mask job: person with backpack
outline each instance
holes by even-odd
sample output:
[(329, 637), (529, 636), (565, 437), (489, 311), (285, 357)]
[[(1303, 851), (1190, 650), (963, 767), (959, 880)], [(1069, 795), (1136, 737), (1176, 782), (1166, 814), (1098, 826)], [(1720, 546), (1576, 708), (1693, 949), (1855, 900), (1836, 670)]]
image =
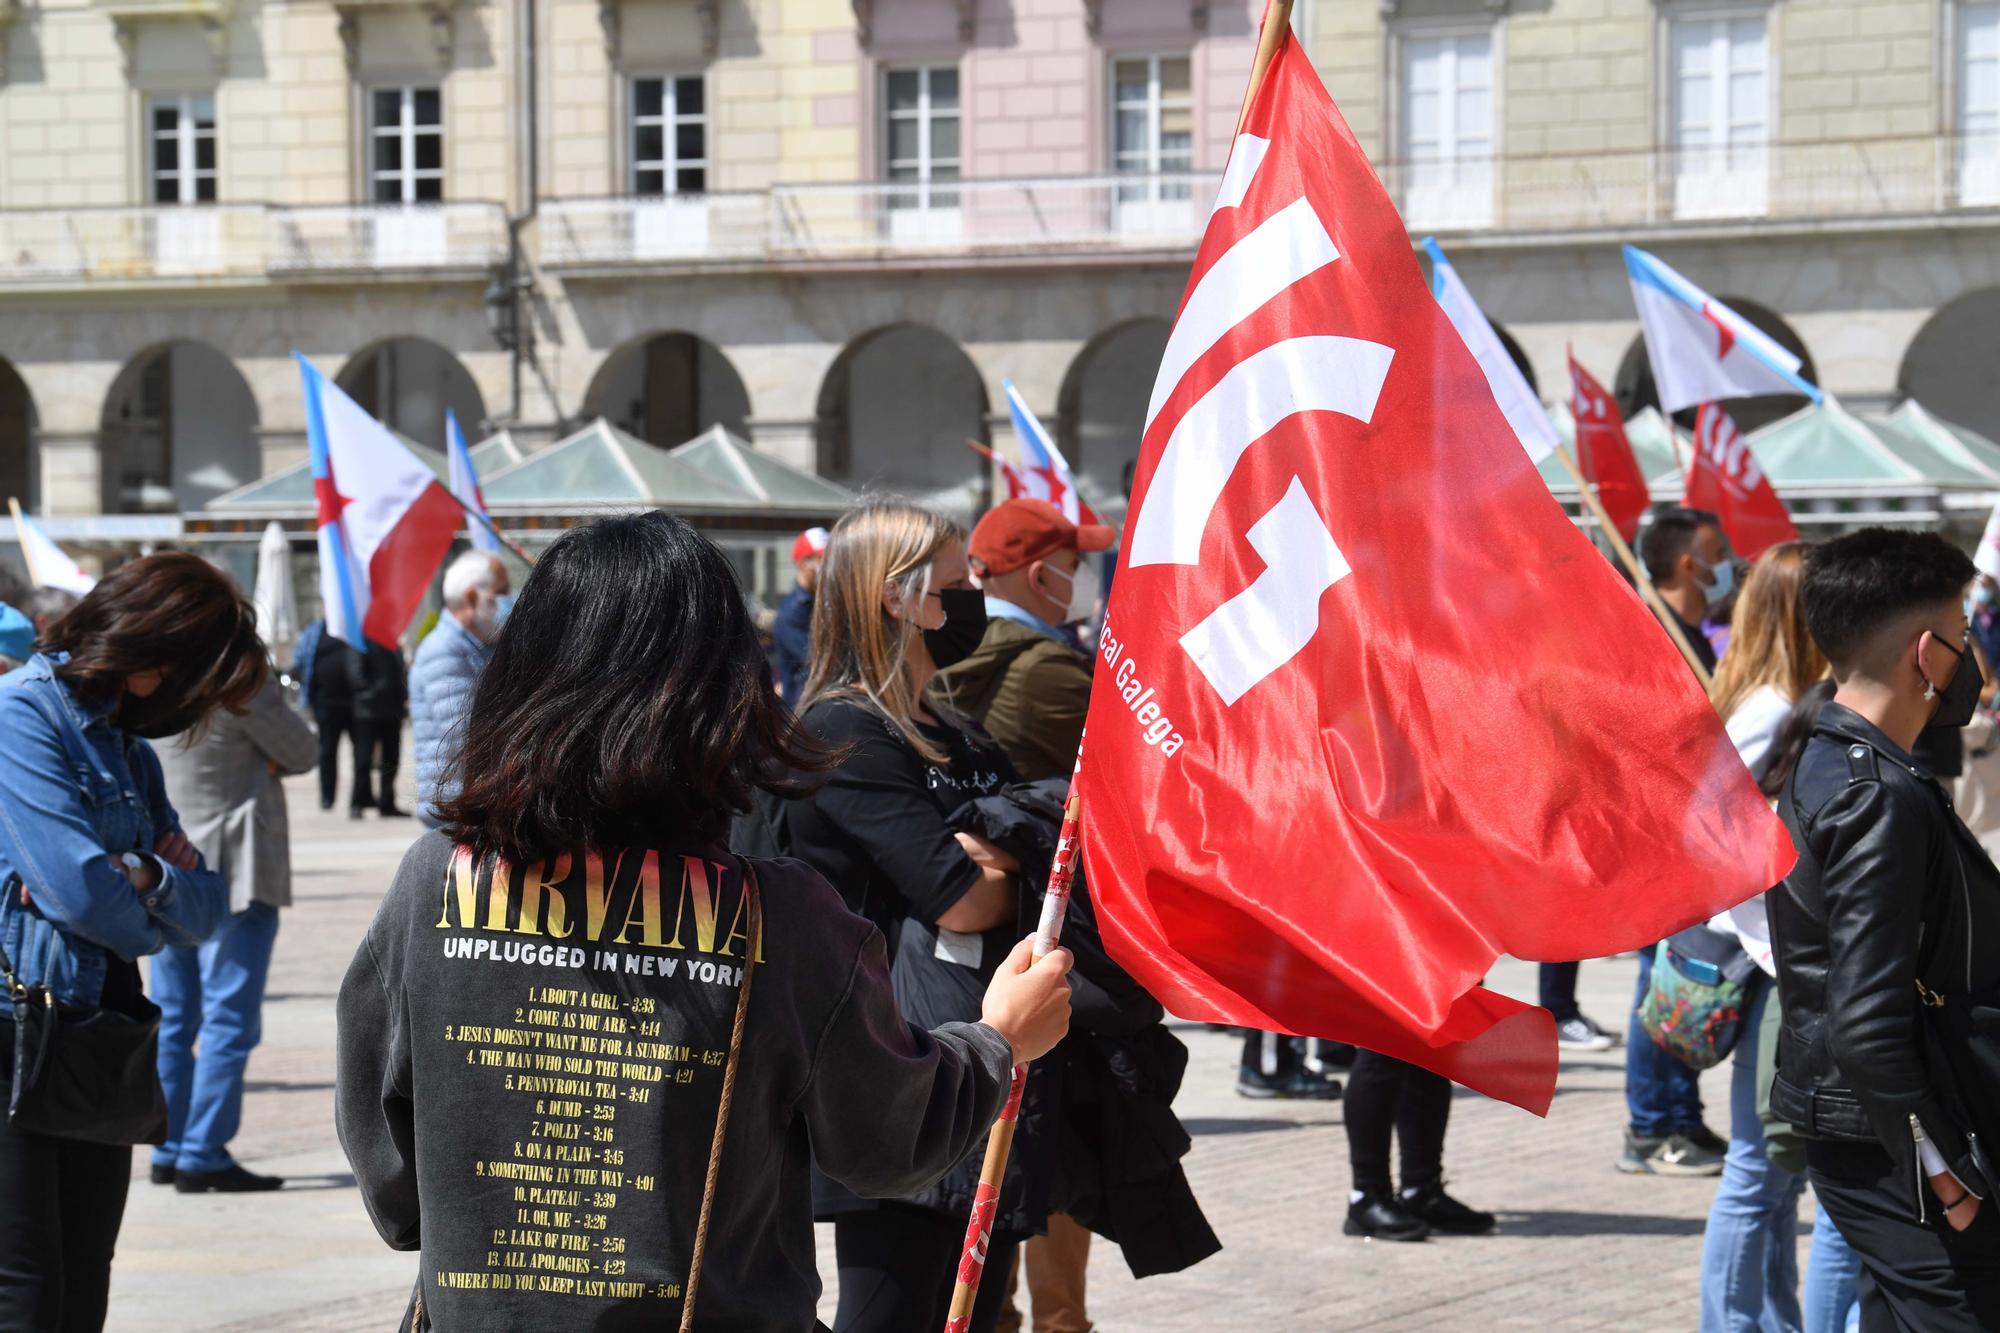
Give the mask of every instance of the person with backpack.
[(1033, 962), (1030, 941), (1012, 934), (956, 1021), (921, 1028), (899, 1017), (883, 936), (807, 864), (740, 857), (725, 846), (730, 820), (759, 792), (792, 793), (837, 760), (800, 730), (768, 684), (748, 607), (727, 556), (683, 521), (656, 511), (580, 526), (548, 549), (527, 581), (476, 686), (436, 830), (411, 847), (340, 987), (335, 1122), (371, 1220), (392, 1248), (420, 1251), (419, 1278), (401, 1328), (652, 1330), (683, 1326), (807, 1333), (820, 1291), (810, 1216), (809, 1165), (863, 1196), (905, 1196), (924, 1190), (982, 1144), (1007, 1095), (1013, 1064), (1046, 1054), (1068, 1029), (1067, 951)]

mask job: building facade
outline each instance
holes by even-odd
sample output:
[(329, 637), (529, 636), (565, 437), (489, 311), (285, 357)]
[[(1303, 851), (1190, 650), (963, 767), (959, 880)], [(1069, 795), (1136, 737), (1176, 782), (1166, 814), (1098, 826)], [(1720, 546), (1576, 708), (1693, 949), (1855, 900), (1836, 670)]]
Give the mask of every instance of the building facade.
[[(647, 441), (675, 445), (718, 421), (777, 456), (855, 487), (878, 485), (964, 503), (981, 467), (964, 442), (1005, 443), (1004, 379), (1053, 425), (1100, 506), (1116, 512), (1157, 362), (1232, 133), (1255, 42), (1257, 0), (47, 0), (0, 0), (0, 489), (52, 516), (176, 514), (304, 457), (298, 352), (411, 438), (441, 444), (445, 408), (532, 446), (599, 414)], [(1618, 245), (1652, 249), (1801, 352), (1810, 377), (1848, 402), (1881, 407), (1908, 396), (1967, 426), (2000, 435), (2000, 378), (1989, 370), (2000, 320), (2000, 0), (1298, 0), (1299, 34), (1414, 232), (1437, 234), (1548, 398), (1564, 395), (1568, 348), (1638, 408), (1651, 394)], [(1788, 408), (1752, 406), (1746, 426)]]

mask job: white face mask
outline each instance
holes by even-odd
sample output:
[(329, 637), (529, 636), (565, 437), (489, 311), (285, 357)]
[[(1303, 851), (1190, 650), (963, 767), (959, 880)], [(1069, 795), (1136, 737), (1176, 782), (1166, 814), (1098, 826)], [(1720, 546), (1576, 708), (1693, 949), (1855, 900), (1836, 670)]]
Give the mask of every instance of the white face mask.
[(490, 642), (498, 632), (501, 619), (499, 603), (491, 593), (482, 590), (476, 597), (471, 628), (473, 635), (482, 642)]
[(1096, 614), (1101, 596), (1101, 580), (1093, 563), (1081, 560), (1073, 573), (1060, 570), (1050, 565), (1044, 565), (1045, 572), (1064, 579), (1070, 583), (1070, 592), (1060, 623), (1073, 624), (1086, 621)]

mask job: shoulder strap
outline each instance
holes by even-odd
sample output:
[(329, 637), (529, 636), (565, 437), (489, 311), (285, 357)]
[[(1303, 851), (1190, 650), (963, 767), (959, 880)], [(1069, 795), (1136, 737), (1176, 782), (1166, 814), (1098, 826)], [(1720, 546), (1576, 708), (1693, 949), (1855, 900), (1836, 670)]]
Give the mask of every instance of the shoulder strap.
[(747, 859), (743, 861), (744, 890), (748, 900), (750, 930), (723, 1077), (721, 1094), (687, 1277), (679, 1333), (692, 1333), (700, 1271), (702, 1265), (744, 1033), (757, 954), (761, 946), (761, 893), (756, 871)]

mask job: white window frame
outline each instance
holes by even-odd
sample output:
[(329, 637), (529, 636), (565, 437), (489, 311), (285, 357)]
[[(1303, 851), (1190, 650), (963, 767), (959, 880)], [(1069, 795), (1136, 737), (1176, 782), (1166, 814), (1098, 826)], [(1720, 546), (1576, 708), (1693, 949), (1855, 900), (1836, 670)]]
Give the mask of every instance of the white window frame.
[[(1111, 52), (1106, 66), (1108, 159), (1113, 176), (1134, 176), (1132, 182), (1119, 184), (1115, 190), (1114, 227), (1119, 234), (1152, 233), (1181, 234), (1197, 227), (1193, 217), (1194, 195), (1188, 180), (1166, 180), (1162, 125), (1167, 110), (1185, 109), (1189, 124), (1187, 163), (1176, 174), (1192, 174), (1198, 137), (1196, 130), (1198, 105), (1194, 53), (1188, 50)], [(1144, 62), (1146, 69), (1146, 94), (1140, 102), (1120, 100), (1119, 66)], [(1162, 63), (1177, 60), (1188, 64), (1188, 86), (1184, 105), (1178, 96), (1171, 99), (1163, 92)], [(1137, 150), (1120, 148), (1119, 131), (1121, 112), (1139, 111), (1145, 119), (1145, 143)], [(1128, 160), (1136, 155), (1141, 159), (1135, 166)]]
[[(431, 205), (441, 203), (445, 196), (446, 115), (442, 84), (405, 83), (374, 85), (367, 90), (367, 147), (365, 165), (369, 201), (380, 204)], [(419, 126), (415, 119), (416, 93), (429, 90), (437, 96), (438, 117), (434, 126)], [(400, 140), (399, 166), (390, 170), (378, 167), (375, 150), (378, 141), (391, 136)], [(375, 114), (378, 95), (387, 92), (399, 92), (398, 119), (393, 125), (382, 125)], [(434, 135), (438, 142), (438, 167), (417, 168), (415, 148), (419, 138)], [(432, 201), (417, 198), (417, 184), (426, 178), (438, 181), (438, 198)], [(399, 199), (382, 199), (377, 188), (384, 180), (397, 183)]]
[[(162, 94), (148, 98), (145, 105), (147, 154), (148, 203), (161, 206), (211, 204), (219, 197), (219, 145), (215, 98), (213, 94)], [(176, 144), (176, 167), (164, 172), (158, 162), (158, 144), (170, 137)], [(174, 130), (165, 134), (156, 127), (157, 113), (164, 108), (172, 108), (177, 116)], [(197, 144), (204, 139), (211, 144), (214, 165), (204, 170), (197, 166)], [(196, 108), (206, 103), (209, 125), (206, 131), (197, 128)], [(161, 199), (159, 186), (167, 180), (173, 181), (175, 198)], [(211, 185), (210, 199), (200, 199), (200, 184), (205, 180)]]
[[(1661, 44), (1662, 80), (1667, 95), (1659, 100), (1665, 120), (1663, 138), (1669, 149), (1669, 179), (1674, 217), (1685, 219), (1765, 215), (1769, 211), (1772, 147), (1777, 139), (1779, 78), (1775, 16), (1769, 6), (1720, 6), (1688, 4), (1664, 12)], [(1718, 44), (1711, 37), (1710, 114), (1721, 111), (1720, 121), (1711, 119), (1711, 143), (1694, 147), (1682, 141), (1681, 29), (1694, 24), (1722, 25), (1724, 61), (1718, 69), (1713, 64)], [(1762, 138), (1753, 142), (1735, 138), (1730, 93), (1734, 44), (1727, 36), (1727, 26), (1736, 22), (1755, 22), (1762, 27)], [(1705, 155), (1708, 161), (1695, 169), (1696, 155)]]
[[(943, 62), (886, 65), (881, 73), (880, 126), (884, 179), (903, 189), (916, 191), (916, 208), (930, 208), (935, 174), (940, 166), (947, 166), (957, 174), (946, 179), (953, 186), (962, 178), (964, 161), (965, 106), (963, 73), (955, 63)], [(894, 110), (889, 93), (890, 80), (898, 75), (913, 73), (918, 75), (918, 105), (911, 111)], [(900, 159), (893, 156), (891, 127), (898, 121), (914, 121), (918, 128), (918, 156), (914, 159)], [(959, 132), (959, 155), (942, 159), (933, 152), (933, 131), (938, 120), (948, 118), (957, 121)], [(935, 73), (948, 69), (958, 80), (958, 94), (953, 108), (941, 113), (933, 107), (931, 83)], [(916, 177), (898, 180), (892, 173), (900, 166), (915, 166)], [(944, 206), (957, 208), (955, 188), (946, 192), (952, 202)]]
[[(1164, 112), (1179, 106), (1179, 99), (1169, 100), (1162, 90), (1161, 65), (1163, 61), (1178, 60), (1186, 62), (1189, 68), (1189, 88), (1184, 100), (1190, 123), (1190, 139), (1186, 171), (1192, 172), (1195, 135), (1194, 59), (1191, 51), (1121, 53), (1110, 55), (1108, 79), (1110, 162), (1114, 174), (1142, 174), (1156, 177), (1163, 174), (1162, 120)], [(1144, 62), (1147, 67), (1147, 90), (1144, 100), (1136, 103), (1120, 101), (1117, 72), (1120, 65)], [(1118, 139), (1120, 112), (1136, 109), (1144, 114), (1146, 129), (1146, 144), (1138, 150), (1121, 149)], [(1129, 168), (1121, 160), (1134, 155), (1134, 151), (1144, 159), (1141, 167)]]
[[(1988, 206), (2000, 203), (2000, 102), (1979, 111), (1994, 123), (1976, 132), (1968, 126), (1969, 108), (1970, 64), (1968, 29), (1973, 14), (1992, 15), (1995, 23), (2000, 25), (2000, 3), (1995, 0), (1961, 0), (1950, 9), (1947, 31), (1952, 53), (1949, 68), (1952, 92), (1952, 128), (1956, 141), (1954, 203), (1959, 206)], [(1992, 76), (1995, 88), (2000, 90), (2000, 54), (1988, 57), (1997, 66)]]
[[(711, 127), (708, 112), (712, 97), (711, 81), (705, 71), (674, 73), (650, 73), (630, 78), (627, 100), (627, 191), (635, 197), (670, 196), (707, 193), (711, 189), (709, 149)], [(684, 159), (679, 156), (678, 129), (689, 124), (701, 127), (702, 152), (699, 158)], [(639, 110), (640, 85), (653, 82), (661, 84), (661, 111), (655, 115), (643, 115)], [(699, 81), (702, 88), (702, 110), (690, 113), (680, 110), (680, 85), (689, 80)], [(641, 159), (638, 142), (641, 129), (659, 127), (662, 138), (660, 158)], [(699, 169), (703, 174), (703, 188), (698, 191), (683, 191), (679, 185), (679, 172)], [(638, 181), (641, 171), (660, 171), (662, 187), (659, 191), (642, 190)]]
[[(1499, 22), (1406, 24), (1396, 31), (1393, 56), (1394, 86), (1391, 109), (1399, 184), (1398, 199), (1409, 225), (1422, 228), (1463, 229), (1490, 227), (1496, 221), (1498, 172), (1504, 120), (1502, 108), (1503, 35)], [(1451, 60), (1454, 71), (1448, 90), (1440, 87), (1440, 114), (1452, 126), (1451, 141), (1455, 150), (1462, 139), (1456, 126), (1458, 93), (1456, 42), (1482, 38), (1487, 48), (1489, 118), (1485, 136), (1490, 149), (1483, 159), (1459, 155), (1417, 163), (1412, 145), (1410, 66), (1412, 44), (1433, 41), (1453, 43)]]

